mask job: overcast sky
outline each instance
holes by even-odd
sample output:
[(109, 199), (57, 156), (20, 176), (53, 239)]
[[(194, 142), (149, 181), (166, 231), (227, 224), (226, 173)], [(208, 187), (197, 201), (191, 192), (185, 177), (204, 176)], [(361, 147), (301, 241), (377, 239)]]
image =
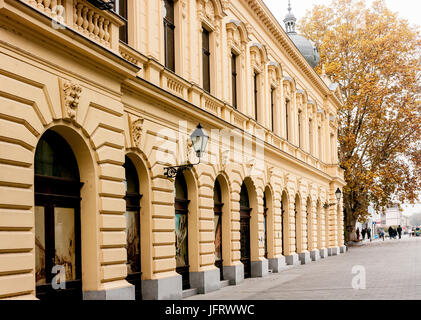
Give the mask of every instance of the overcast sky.
[[(408, 19), (411, 24), (415, 24), (421, 27), (421, 1), (417, 0), (386, 0), (387, 6), (393, 11), (398, 12), (399, 16), (403, 18)], [(306, 11), (311, 9), (315, 4), (329, 4), (332, 0), (291, 0), (292, 11), (299, 21), (306, 13)], [(266, 5), (283, 27), (284, 25), (283, 20), (288, 11), (288, 0), (263, 0)], [(413, 206), (405, 206), (404, 214), (409, 215), (416, 213), (421, 213), (421, 204)], [(367, 3), (371, 4), (372, 0), (367, 0)]]
[[(386, 0), (386, 3), (389, 9), (393, 11), (398, 12), (400, 17), (407, 19), (413, 24), (421, 25), (421, 1), (417, 0)], [(298, 20), (299, 20), (305, 15), (306, 11), (311, 9), (315, 4), (329, 4), (331, 0), (291, 0), (292, 11)], [(263, 0), (277, 20), (284, 26), (283, 20), (288, 11), (288, 0)], [(371, 4), (372, 0), (366, 0), (367, 4)]]

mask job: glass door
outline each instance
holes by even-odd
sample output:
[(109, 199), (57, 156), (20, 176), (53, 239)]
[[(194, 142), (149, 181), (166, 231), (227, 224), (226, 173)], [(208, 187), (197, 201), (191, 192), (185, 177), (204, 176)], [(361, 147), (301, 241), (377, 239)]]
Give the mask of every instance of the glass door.
[(80, 244), (80, 206), (76, 203), (70, 203), (73, 201), (65, 201), (48, 197), (44, 197), (44, 199), (36, 199), (35, 216), (35, 248), (36, 266), (35, 270), (36, 278), (36, 288), (37, 296), (40, 300), (47, 299), (82, 299)]
[(251, 209), (242, 207), (240, 210), (240, 215), (241, 249), (241, 261), (244, 266), (244, 278), (251, 278), (251, 256), (250, 251), (251, 253), (250, 246), (250, 213)]
[(214, 223), (215, 245), (215, 266), (220, 269), (220, 279), (223, 280), (223, 269), (222, 248), (222, 208), (223, 204), (215, 204), (214, 213)]
[(189, 201), (185, 200), (175, 199), (175, 225), (176, 247), (176, 272), (182, 275), (183, 283), (183, 290), (190, 289), (189, 272), (188, 245), (188, 205)]

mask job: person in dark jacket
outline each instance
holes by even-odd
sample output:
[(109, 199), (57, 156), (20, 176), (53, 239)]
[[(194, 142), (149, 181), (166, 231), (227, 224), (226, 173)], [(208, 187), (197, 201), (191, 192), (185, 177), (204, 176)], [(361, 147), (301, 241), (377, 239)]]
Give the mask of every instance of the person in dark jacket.
[(394, 235), (394, 229), (390, 226), (388, 230), (390, 240), (391, 239), (393, 239)]
[(369, 226), (367, 230), (367, 234), (368, 240), (372, 241), (371, 240), (371, 229)]
[(402, 229), (400, 225), (399, 225), (397, 229), (397, 232), (399, 236), (399, 239), (401, 239), (402, 231)]
[(365, 240), (366, 232), (367, 231), (366, 228), (363, 228), (361, 232), (362, 238), (362, 240)]

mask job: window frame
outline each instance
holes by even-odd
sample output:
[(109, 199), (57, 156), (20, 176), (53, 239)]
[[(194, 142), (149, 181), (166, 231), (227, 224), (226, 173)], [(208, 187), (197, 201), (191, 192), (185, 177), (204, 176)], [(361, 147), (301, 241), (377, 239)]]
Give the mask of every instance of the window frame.
[[(207, 93), (211, 94), (211, 88), (212, 90), (211, 81), (211, 47), (210, 49), (211, 41), (211, 32), (213, 31), (210, 31), (202, 25), (202, 87)], [(205, 38), (207, 43), (207, 48), (205, 48)], [(205, 61), (207, 62), (207, 66), (206, 68)], [(207, 82), (204, 82), (206, 78)]]
[(231, 52), (231, 80), (232, 104), (233, 108), (238, 109), (238, 65), (237, 61), (239, 57), (239, 56), (232, 51)]
[[(128, 44), (128, 1), (126, 0), (116, 0), (115, 3), (114, 7), (112, 11), (116, 14), (122, 19), (125, 24), (125, 25), (120, 27), (119, 30), (119, 40), (126, 44)], [(125, 4), (122, 7), (121, 4)], [(123, 7), (123, 9), (120, 8)]]
[[(175, 4), (173, 0), (164, 0), (164, 8), (166, 7), (166, 3), (170, 3), (172, 12), (172, 21), (168, 20), (168, 15), (163, 16), (164, 34), (164, 47), (165, 67), (175, 73), (176, 63), (176, 56), (175, 52), (176, 48), (175, 43), (176, 34), (175, 17)], [(172, 43), (169, 42), (168, 34), (167, 30), (171, 30), (172, 34)], [(170, 58), (170, 47), (172, 51), (171, 60)]]
[(253, 98), (254, 104), (254, 109), (255, 117), (254, 117), (256, 122), (259, 123), (259, 117), (258, 115), (260, 103), (259, 105), (259, 98), (260, 90), (258, 89), (258, 85), (260, 78), (259, 79), (260, 73), (256, 70), (254, 70), (253, 73), (253, 90), (254, 100)]

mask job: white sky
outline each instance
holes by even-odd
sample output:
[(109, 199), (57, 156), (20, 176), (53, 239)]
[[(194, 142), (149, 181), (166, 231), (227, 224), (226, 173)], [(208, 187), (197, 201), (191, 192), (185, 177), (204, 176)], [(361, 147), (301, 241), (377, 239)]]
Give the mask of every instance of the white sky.
[(404, 212), (403, 212), (404, 214), (409, 216), (415, 213), (421, 213), (421, 204), (418, 204), (414, 206), (403, 206)]
[[(407, 19), (411, 24), (421, 26), (421, 1), (417, 0), (386, 0), (387, 7), (393, 11), (398, 12), (399, 17)], [(307, 10), (311, 10), (312, 7), (317, 4), (321, 4), (328, 5), (332, 0), (291, 0), (292, 11), (297, 19), (300, 20), (305, 15)], [(288, 11), (288, 0), (263, 0), (266, 5), (275, 17), (284, 28), (283, 20)], [(421, 203), (414, 206), (403, 206), (405, 215), (411, 215), (415, 213), (421, 212)], [(373, 0), (366, 0), (367, 6), (371, 5)]]
[[(398, 13), (400, 17), (408, 19), (411, 24), (421, 25), (421, 1), (417, 0), (386, 0), (387, 7), (393, 11)], [(326, 5), (330, 3), (330, 0), (291, 0), (292, 11), (297, 19), (300, 20), (305, 14), (307, 10), (311, 10), (312, 7), (317, 4), (322, 4)], [(288, 0), (263, 0), (274, 16), (275, 16), (282, 26), (284, 26), (283, 20), (288, 11)], [(372, 0), (366, 0), (367, 6), (371, 5)]]

